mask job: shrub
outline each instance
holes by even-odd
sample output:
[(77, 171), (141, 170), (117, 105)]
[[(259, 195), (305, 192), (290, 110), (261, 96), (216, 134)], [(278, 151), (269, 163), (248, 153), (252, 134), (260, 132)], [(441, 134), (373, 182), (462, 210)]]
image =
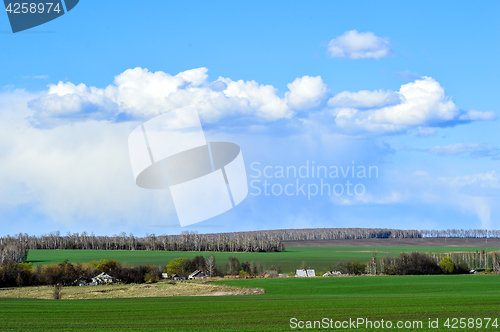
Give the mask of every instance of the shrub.
[(439, 263), (439, 265), (443, 273), (447, 274), (451, 274), (454, 273), (455, 269), (455, 265), (449, 257), (444, 257)]
[(422, 253), (414, 252), (409, 255), (406, 253), (402, 253), (399, 258), (397, 264), (396, 269), (398, 275), (424, 275), (429, 274), (429, 275), (441, 273), (441, 269), (435, 260)]
[(364, 263), (360, 263), (360, 262), (356, 260), (352, 261), (344, 260), (345, 261), (340, 261), (336, 266), (336, 270), (341, 272), (343, 274), (347, 274), (360, 275), (366, 272), (366, 264)]
[(467, 274), (471, 271), (470, 270), (468, 266), (465, 262), (462, 262), (457, 265), (455, 265), (455, 273), (460, 274)]

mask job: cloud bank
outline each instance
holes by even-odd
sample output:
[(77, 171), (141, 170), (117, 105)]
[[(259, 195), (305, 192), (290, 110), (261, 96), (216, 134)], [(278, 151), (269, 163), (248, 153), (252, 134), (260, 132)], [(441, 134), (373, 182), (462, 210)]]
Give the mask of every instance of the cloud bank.
[(496, 119), (496, 112), (461, 111), (440, 84), (430, 77), (424, 77), (403, 85), (398, 91), (383, 90), (350, 92), (344, 91), (332, 96), (329, 88), (320, 77), (302, 76), (287, 84), (288, 90), (282, 98), (275, 87), (251, 81), (236, 80), (220, 77), (213, 81), (208, 80), (207, 68), (198, 68), (185, 71), (174, 76), (160, 71), (152, 72), (142, 68), (133, 68), (116, 76), (113, 83), (105, 88), (89, 87), (82, 83), (61, 82), (49, 85), (48, 90), (27, 103), (34, 112), (31, 118), (32, 125), (41, 128), (51, 128), (69, 123), (89, 121), (101, 121), (118, 122), (148, 119), (170, 110), (194, 104), (205, 123), (216, 124), (222, 121), (230, 124), (232, 119), (243, 119), (248, 124), (257, 123), (271, 125), (279, 119), (291, 124), (300, 121), (309, 126), (322, 126), (333, 132), (349, 135), (370, 135), (399, 134), (415, 128), (428, 128), (420, 130), (423, 134), (432, 132), (432, 128), (452, 126), (473, 121), (490, 121)]

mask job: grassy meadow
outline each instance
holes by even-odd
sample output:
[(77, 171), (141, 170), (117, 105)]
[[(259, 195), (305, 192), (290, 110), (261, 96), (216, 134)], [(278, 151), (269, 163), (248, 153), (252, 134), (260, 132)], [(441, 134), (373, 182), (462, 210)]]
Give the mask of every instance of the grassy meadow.
[[(387, 255), (398, 255), (402, 252), (449, 252), (485, 250), (498, 250), (498, 247), (422, 247), (400, 246), (371, 247), (363, 246), (342, 247), (338, 246), (316, 246), (312, 247), (300, 246), (287, 246), (285, 252), (250, 253), (240, 252), (241, 253), (215, 252), (216, 263), (223, 265), (227, 263), (229, 256), (236, 256), (240, 262), (247, 260), (261, 263), (264, 267), (268, 268), (273, 265), (276, 267), (280, 265), (283, 272), (287, 273), (299, 268), (304, 260), (314, 269), (320, 271), (324, 268), (332, 269), (339, 260), (358, 260), (362, 262), (367, 262), (375, 251), (378, 258)], [(28, 250), (28, 261), (36, 265), (63, 262), (66, 258), (69, 262), (76, 263), (104, 259), (115, 259), (127, 266), (150, 265), (165, 265), (170, 261), (179, 257), (193, 258), (197, 255), (202, 255), (206, 258), (213, 252), (183, 252), (161, 251), (91, 250)]]
[[(402, 330), (428, 330), (428, 319), (439, 319), (439, 328), (432, 331), (449, 331), (443, 325), (447, 318), (500, 318), (500, 275), (440, 275), (436, 276), (395, 276), (258, 279), (218, 281), (214, 284), (265, 289), (266, 294), (237, 296), (207, 296), (112, 299), (69, 300), (0, 299), (0, 330), (30, 330), (73, 330), (77, 331), (96, 330), (119, 331), (128, 330), (161, 331), (290, 331), (290, 320), (293, 316), (299, 320), (320, 320), (324, 318), (343, 321), (360, 317), (372, 320), (390, 320), (395, 323), (401, 320), (423, 320), (423, 328)], [(461, 331), (490, 331), (498, 329), (484, 328), (454, 329)], [(360, 327), (358, 331), (369, 331), (374, 330)]]

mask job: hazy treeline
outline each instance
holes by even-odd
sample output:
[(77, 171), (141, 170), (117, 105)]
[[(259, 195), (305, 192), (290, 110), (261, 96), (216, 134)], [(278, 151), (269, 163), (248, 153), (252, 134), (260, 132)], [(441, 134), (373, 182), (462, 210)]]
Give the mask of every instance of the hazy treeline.
[(281, 241), (292, 240), (340, 240), (359, 239), (388, 238), (386, 239), (396, 238), (400, 239), (405, 238), (433, 238), (437, 237), (448, 238), (500, 238), (500, 230), (471, 229), (467, 230), (463, 229), (433, 230), (410, 230), (392, 229), (370, 228), (316, 228), (312, 229), (290, 229), (263, 231), (233, 233), (236, 234), (255, 234), (258, 238), (275, 236), (279, 237)]
[(446, 230), (420, 230), (421, 237), (428, 238), (500, 238), (500, 230), (473, 229), (466, 230), (464, 229), (448, 229)]
[(312, 229), (286, 229), (262, 231), (231, 233), (235, 234), (255, 235), (259, 238), (263, 238), (278, 237), (281, 241), (292, 240), (337, 240), (360, 239), (383, 238), (420, 238), (422, 234), (417, 230), (382, 229), (380, 228), (314, 228)]
[(123, 233), (111, 236), (98, 236), (84, 232), (62, 235), (58, 232), (53, 232), (47, 235), (33, 236), (22, 234), (11, 236), (0, 237), (0, 263), (8, 261), (20, 262), (25, 261), (28, 249), (84, 249), (119, 250), (149, 250), (172, 251), (204, 251), (227, 252), (271, 252), (284, 251), (285, 247), (282, 241), (291, 240), (337, 240), (387, 238), (434, 238), (438, 237), (447, 238), (500, 238), (500, 230), (463, 229), (441, 230), (410, 230), (370, 228), (316, 228), (314, 229), (286, 229), (244, 232), (201, 234), (194, 232), (184, 232), (179, 235), (158, 235), (152, 234), (141, 237)]

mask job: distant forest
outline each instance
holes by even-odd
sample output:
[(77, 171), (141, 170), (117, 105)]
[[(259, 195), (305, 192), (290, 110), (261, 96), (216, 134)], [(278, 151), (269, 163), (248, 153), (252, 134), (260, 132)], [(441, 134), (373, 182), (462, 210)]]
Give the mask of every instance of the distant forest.
[(62, 235), (58, 232), (53, 232), (47, 235), (38, 236), (30, 236), (26, 233), (15, 236), (0, 237), (0, 263), (8, 261), (20, 262), (25, 261), (28, 249), (76, 249), (83, 250), (90, 249), (113, 250), (149, 250), (172, 251), (206, 251), (229, 252), (276, 252), (286, 250), (283, 241), (292, 240), (334, 240), (388, 238), (433, 238), (437, 237), (450, 238), (500, 238), (500, 230), (483, 230), (479, 229), (426, 230), (372, 229), (368, 228), (317, 228), (313, 229), (290, 229), (208, 234), (199, 234), (195, 232), (184, 232), (180, 235), (158, 235), (153, 234), (142, 237), (137, 237), (132, 234), (122, 233), (118, 235), (108, 236), (97, 236), (93, 234), (77, 233)]

